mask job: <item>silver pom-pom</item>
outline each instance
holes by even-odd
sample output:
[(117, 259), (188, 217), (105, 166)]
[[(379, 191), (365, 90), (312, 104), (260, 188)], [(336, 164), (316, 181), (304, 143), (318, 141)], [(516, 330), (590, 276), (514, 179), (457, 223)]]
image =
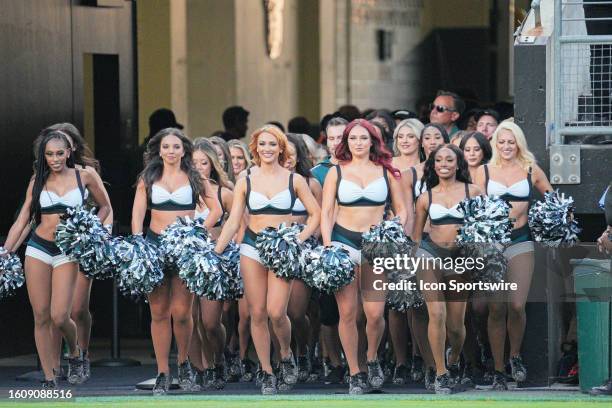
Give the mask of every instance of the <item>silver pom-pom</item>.
[(176, 221), (168, 226), (160, 235), (160, 243), (159, 250), (166, 266), (179, 270), (182, 264), (189, 262), (189, 258), (193, 257), (197, 253), (206, 250), (210, 250), (211, 242), (208, 232), (204, 226), (204, 220), (200, 218), (193, 220), (189, 217), (178, 217)]
[(16, 289), (20, 288), (25, 282), (25, 276), (23, 270), (22, 264), (18, 256), (14, 253), (10, 253), (2, 256), (0, 256), (0, 299), (13, 295)]
[(224, 283), (224, 275), (221, 270), (221, 259), (214, 251), (214, 243), (211, 239), (207, 239), (197, 245), (202, 245), (199, 250), (195, 251), (189, 256), (179, 259), (176, 265), (179, 271), (179, 276), (190, 291), (200, 297), (205, 296), (209, 298), (216, 296), (219, 292), (224, 293), (227, 289), (227, 284)]
[(227, 295), (223, 296), (223, 300), (234, 300), (242, 298), (244, 293), (244, 285), (242, 277), (240, 273), (240, 253), (239, 246), (233, 241), (231, 241), (226, 247), (221, 257), (221, 270), (228, 276), (229, 288)]
[[(319, 246), (320, 243), (316, 236), (312, 235), (302, 243), (302, 248), (299, 259), (300, 269), (299, 275), (295, 278), (303, 280), (307, 286), (314, 287), (314, 283), (312, 281), (312, 277), (307, 273), (306, 268), (307, 261), (306, 258), (309, 251)], [(297, 224), (300, 229), (300, 233), (305, 228), (305, 224)]]
[(378, 224), (371, 227), (369, 231), (363, 233), (362, 254), (368, 261), (369, 263), (373, 263), (375, 258), (388, 258), (393, 257), (397, 254), (409, 254), (414, 244), (412, 240), (404, 233), (403, 228), (399, 221), (398, 217), (388, 220), (384, 220)]
[(471, 281), (489, 282), (493, 283), (501, 281), (505, 277), (507, 270), (507, 261), (504, 256), (502, 244), (510, 243), (510, 235), (512, 228), (512, 223), (509, 217), (510, 207), (507, 202), (496, 196), (476, 196), (464, 200), (459, 204), (464, 216), (464, 221), (457, 236), (456, 241), (461, 250), (464, 257), (473, 259), (482, 258), (485, 267), (481, 269), (473, 268), (471, 272)]
[(335, 246), (318, 246), (311, 250), (308, 250), (304, 258), (305, 275), (309, 277), (307, 283), (308, 284), (323, 292), (330, 293), (336, 292), (353, 281), (354, 277), (354, 269), (355, 265), (346, 249)]
[(399, 283), (403, 281), (412, 282), (415, 286), (414, 291), (407, 287), (403, 290), (387, 290), (386, 301), (387, 305), (393, 310), (399, 312), (405, 312), (411, 308), (416, 308), (421, 307), (424, 303), (423, 295), (416, 285), (416, 275), (407, 271), (393, 271), (388, 274), (389, 282), (395, 283)]
[(462, 248), (464, 257), (468, 257), (473, 259), (478, 258), (482, 258), (485, 266), (482, 269), (476, 268), (471, 269), (471, 280), (474, 282), (495, 283), (500, 282), (505, 279), (508, 267), (506, 258), (503, 253), (503, 248), (498, 244), (472, 244)]
[(214, 252), (215, 243), (208, 235), (205, 241), (198, 242), (199, 249), (189, 255), (185, 254), (177, 261), (176, 265), (179, 269), (179, 277), (183, 280), (190, 291), (200, 297), (219, 301), (240, 298), (244, 291), (242, 279), (239, 272), (239, 248), (232, 240), (226, 247), (223, 254), (219, 255)]
[(532, 235), (536, 242), (540, 242), (549, 247), (558, 247), (562, 245), (572, 245), (579, 241), (577, 235), (581, 230), (573, 216), (575, 208), (573, 197), (567, 197), (556, 189), (554, 192), (548, 192), (544, 194), (544, 201), (538, 201), (533, 205), (529, 211), (528, 220)]
[(79, 262), (81, 269), (89, 278), (98, 279), (112, 278), (115, 273), (114, 266), (116, 262), (114, 252), (116, 241), (111, 239), (111, 235), (94, 213), (95, 209), (88, 209), (82, 206), (77, 206), (66, 210), (57, 226), (55, 234), (55, 242), (64, 255)]
[(117, 246), (116, 254), (118, 259), (117, 274), (117, 284), (121, 292), (130, 297), (137, 298), (147, 295), (163, 283), (164, 276), (163, 267), (157, 247), (151, 243), (146, 241), (141, 235), (133, 235), (120, 242)]
[(512, 224), (509, 218), (510, 208), (507, 202), (495, 196), (477, 196), (463, 200), (459, 205), (464, 215), (464, 221), (459, 231), (456, 241), (459, 246), (466, 244), (479, 243), (506, 243), (510, 242), (510, 235), (512, 228)]
[(302, 247), (298, 240), (298, 235), (300, 232), (300, 225), (294, 224), (289, 226), (282, 222), (278, 228), (271, 227), (267, 227), (257, 234), (256, 245), (260, 258), (264, 266), (274, 272), (277, 277), (285, 279), (293, 279), (300, 276), (300, 259)]

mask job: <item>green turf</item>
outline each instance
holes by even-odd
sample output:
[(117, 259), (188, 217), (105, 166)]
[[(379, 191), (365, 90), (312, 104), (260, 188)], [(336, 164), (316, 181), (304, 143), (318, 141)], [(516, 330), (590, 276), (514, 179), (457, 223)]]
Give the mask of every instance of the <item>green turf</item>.
[(542, 395), (518, 394), (498, 394), (493, 398), (489, 396), (465, 396), (458, 395), (447, 397), (431, 395), (420, 395), (392, 394), (351, 397), (344, 395), (301, 395), (268, 397), (256, 396), (226, 396), (222, 398), (218, 396), (178, 396), (155, 398), (145, 398), (141, 396), (129, 397), (87, 397), (77, 398), (71, 401), (54, 402), (0, 401), (0, 407), (11, 406), (41, 408), (83, 407), (155, 408), (160, 407), (183, 408), (286, 408), (364, 408), (368, 407), (395, 408), (413, 407), (442, 408), (486, 408), (490, 407), (501, 408), (586, 408), (612, 407), (612, 397), (592, 397), (580, 394), (563, 395), (555, 394)]

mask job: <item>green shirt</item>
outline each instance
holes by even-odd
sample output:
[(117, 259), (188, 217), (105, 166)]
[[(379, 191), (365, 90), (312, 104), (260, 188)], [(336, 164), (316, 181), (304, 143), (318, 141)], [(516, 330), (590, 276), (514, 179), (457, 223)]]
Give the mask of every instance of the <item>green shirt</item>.
[(313, 177), (319, 182), (322, 187), (325, 179), (330, 168), (335, 165), (330, 161), (331, 157), (327, 157), (322, 161), (311, 169), (310, 171)]

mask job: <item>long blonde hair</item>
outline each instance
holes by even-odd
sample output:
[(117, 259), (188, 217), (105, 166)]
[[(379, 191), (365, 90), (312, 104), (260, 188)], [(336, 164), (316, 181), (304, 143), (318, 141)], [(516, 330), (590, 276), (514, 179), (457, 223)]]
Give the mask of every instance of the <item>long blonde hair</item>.
[(503, 121), (498, 126), (492, 136), (491, 142), (492, 152), (490, 163), (495, 166), (499, 166), (501, 163), (501, 157), (498, 151), (497, 144), (497, 140), (501, 131), (504, 130), (510, 131), (513, 135), (516, 141), (517, 151), (517, 159), (525, 171), (536, 164), (535, 156), (529, 151), (525, 135), (521, 128), (513, 122), (509, 121)]
[[(228, 146), (229, 149), (230, 147), (230, 152), (231, 154), (231, 148), (235, 148), (241, 150), (245, 159), (246, 165), (245, 169), (247, 169), (251, 167), (252, 163), (252, 161), (250, 153), (248, 148), (245, 143), (237, 139), (232, 139), (227, 142)], [(230, 154), (230, 159), (231, 159), (231, 155)]]

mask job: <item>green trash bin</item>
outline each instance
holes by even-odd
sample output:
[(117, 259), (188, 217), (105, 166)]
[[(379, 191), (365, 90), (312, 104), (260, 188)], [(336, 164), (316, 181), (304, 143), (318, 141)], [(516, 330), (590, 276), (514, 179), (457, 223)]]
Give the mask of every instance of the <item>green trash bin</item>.
[(588, 392), (592, 387), (600, 385), (612, 377), (612, 302), (610, 296), (612, 292), (612, 277), (610, 260), (584, 259), (574, 259), (570, 261), (573, 266), (575, 293), (577, 297), (577, 323), (579, 374), (580, 389), (584, 392)]

